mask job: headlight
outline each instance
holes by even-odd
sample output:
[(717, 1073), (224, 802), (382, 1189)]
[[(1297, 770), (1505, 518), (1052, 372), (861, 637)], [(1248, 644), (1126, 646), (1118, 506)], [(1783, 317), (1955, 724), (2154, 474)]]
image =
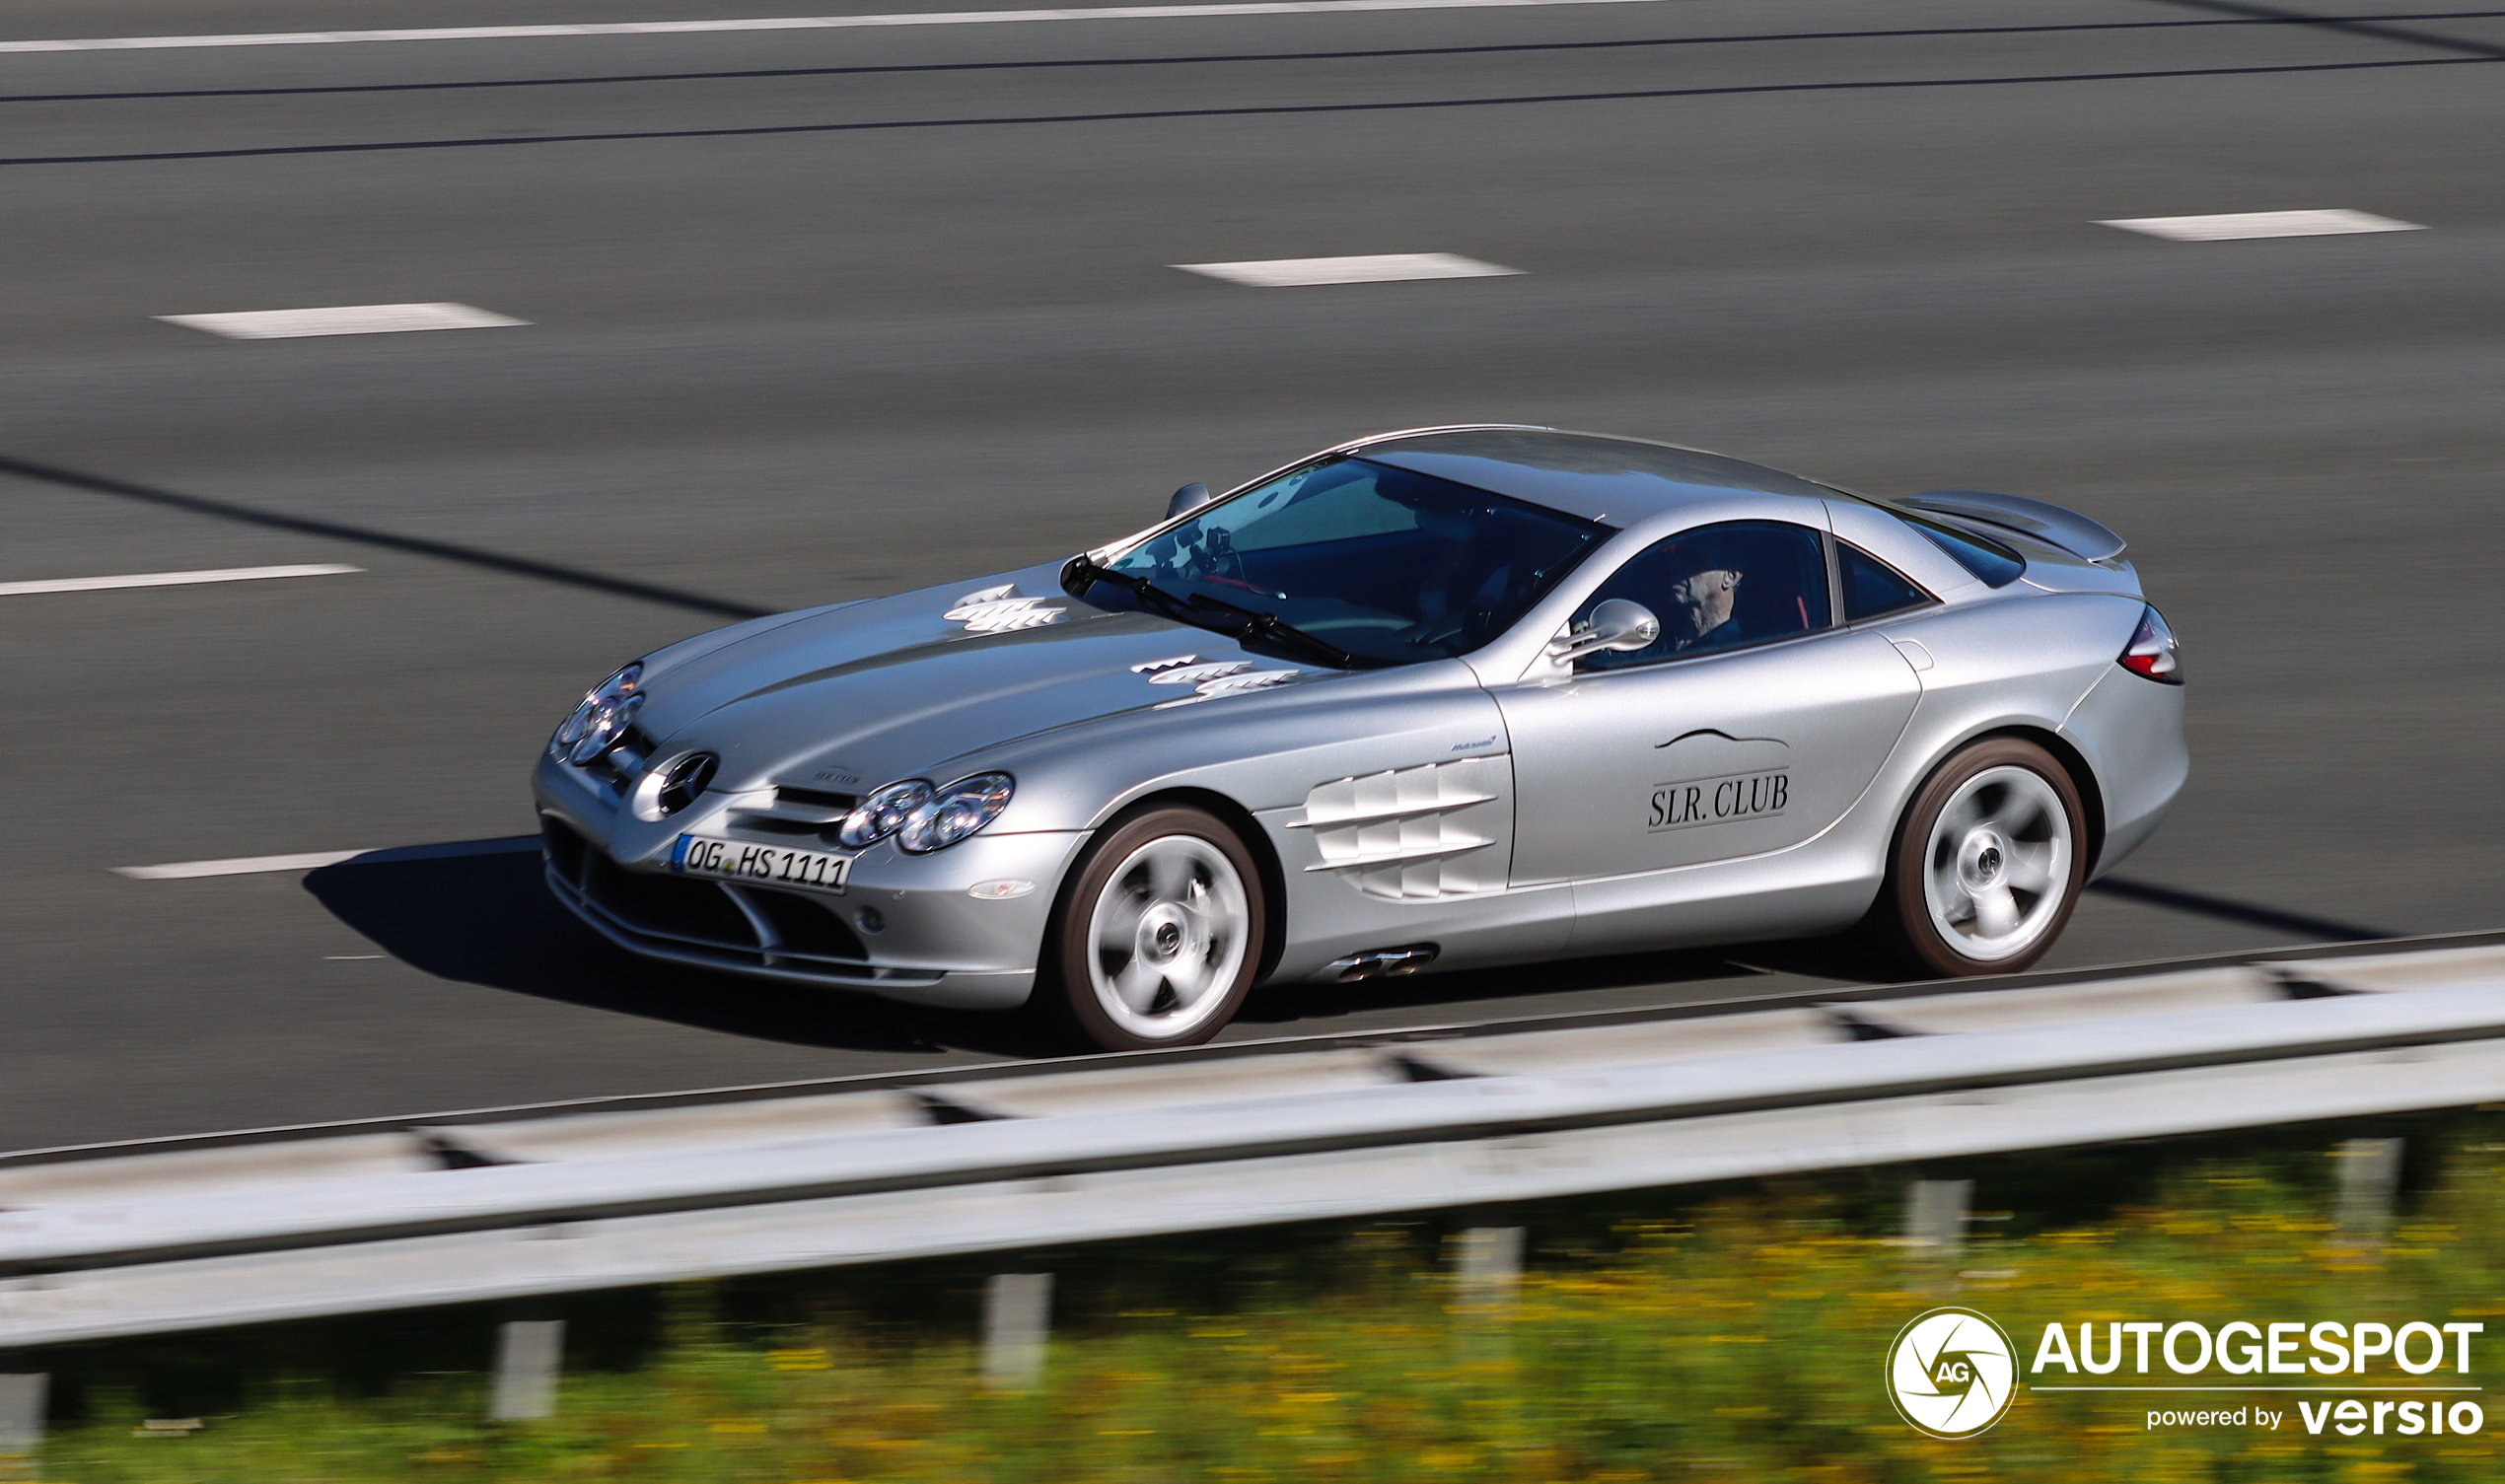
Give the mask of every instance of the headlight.
[(838, 839), (844, 845), (858, 850), (894, 834), (900, 849), (913, 854), (929, 853), (957, 843), (990, 823), (1009, 803), (1015, 785), (1009, 774), (989, 773), (968, 776), (938, 790), (920, 778), (888, 784), (864, 798), (839, 828)]
[(561, 724), (551, 741), (551, 751), (581, 766), (594, 760), (615, 744), (646, 701), (639, 685), (645, 669), (639, 662), (624, 667), (589, 692), (573, 713)]
[(1009, 774), (987, 773), (964, 778), (944, 788), (911, 811), (896, 831), (897, 846), (906, 852), (917, 854), (940, 850), (963, 840), (994, 820), (1010, 802), (1014, 785)]
[(855, 849), (866, 847), (895, 832), (915, 810), (932, 800), (933, 788), (927, 781), (915, 779), (887, 784), (864, 798), (844, 820), (838, 832), (839, 843)]

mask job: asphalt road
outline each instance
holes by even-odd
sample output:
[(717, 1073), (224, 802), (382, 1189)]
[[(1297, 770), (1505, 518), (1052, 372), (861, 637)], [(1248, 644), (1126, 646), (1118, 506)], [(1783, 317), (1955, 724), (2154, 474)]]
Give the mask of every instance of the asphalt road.
[[(772, 0), (18, 0), (0, 35), (0, 582), (332, 561), (361, 574), (0, 598), (0, 670), (12, 715), (0, 895), (0, 1149), (928, 1065), (1016, 1052), (992, 1025), (620, 963), (556, 915), (525, 855), (485, 854), (195, 880), (128, 881), (113, 866), (508, 838), (531, 830), (526, 769), (572, 697), (626, 657), (739, 614), (1005, 569), (1136, 529), (1185, 480), (1230, 483), (1320, 445), (1385, 427), (1487, 418), (1617, 431), (1709, 447), (1877, 492), (2001, 487), (2076, 505), (2121, 530), (2187, 648), (2196, 775), (2170, 825), (2081, 911), (2050, 964), (2086, 964), (2331, 937), (2496, 927), (2504, 852), (2505, 587), (2497, 577), (2505, 456), (2505, 9), (2214, 0), (1734, 0), (297, 45), (10, 51), (15, 39), (771, 16)], [(1749, 993), (1854, 970), (1832, 954), (1768, 949), (1262, 995), (1233, 1034), (1264, 1035)], [(230, 341), (152, 316), (444, 300), (530, 322), (443, 332)], [(1174, 263), (1426, 250), (1469, 254), (1518, 277), (1262, 290), (1179, 273)], [(2425, 231), (2180, 244), (2096, 225), (2105, 219), (2311, 208), (2368, 210)]]

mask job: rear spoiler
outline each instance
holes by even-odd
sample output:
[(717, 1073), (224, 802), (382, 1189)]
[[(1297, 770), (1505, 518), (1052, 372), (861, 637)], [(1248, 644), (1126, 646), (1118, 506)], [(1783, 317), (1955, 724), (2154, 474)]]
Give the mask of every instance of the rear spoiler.
[(1921, 511), (1978, 522), (2027, 535), (2095, 562), (2111, 561), (2125, 549), (2125, 540), (2101, 523), (2064, 507), (2025, 497), (1988, 491), (1952, 490), (1927, 492), (1899, 499), (1898, 503)]

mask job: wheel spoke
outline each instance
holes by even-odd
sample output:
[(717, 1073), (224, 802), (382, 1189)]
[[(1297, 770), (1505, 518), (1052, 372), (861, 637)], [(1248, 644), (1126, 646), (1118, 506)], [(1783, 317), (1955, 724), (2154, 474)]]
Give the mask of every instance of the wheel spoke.
[(1135, 953), (1139, 923), (1147, 904), (1141, 897), (1125, 894), (1119, 898), (1107, 901), (1097, 913), (1095, 942), (1100, 951), (1126, 958)]
[(1198, 1003), (1213, 987), (1214, 977), (1211, 964), (1206, 958), (1193, 957), (1176, 960), (1169, 965), (1166, 974), (1166, 982), (1172, 990), (1179, 1009), (1187, 1010)]
[(1134, 956), (1112, 978), (1112, 987), (1122, 1002), (1136, 1013), (1146, 1014), (1155, 1002), (1164, 977), (1155, 966), (1142, 957)]
[(1194, 864), (1184, 851), (1176, 849), (1161, 849), (1144, 862), (1149, 881), (1149, 890), (1155, 900), (1177, 902), (1185, 900), (1195, 883)]
[(2009, 885), (2004, 883), (1991, 885), (1973, 896), (1977, 933), (1984, 938), (1999, 938), (2015, 931), (2021, 920), (2021, 914)]
[(2044, 801), (2038, 797), (2012, 794), (1998, 821), (2004, 834), (2015, 839), (2040, 840), (2047, 838), (2050, 830), (2049, 813)]
[(1943, 843), (1954, 849), (1984, 812), (1970, 793), (1961, 799), (1952, 799), (1946, 809), (1939, 810), (1939, 822), (1931, 826), (1931, 838), (1935, 848)]
[(1229, 904), (1214, 897), (1196, 883), (1193, 894), (1179, 904), (1181, 913), (1203, 940), (1223, 948), (1241, 912), (1229, 910)]
[(1982, 819), (1984, 813), (1979, 793), (1971, 793), (1957, 799), (1943, 812), (1933, 833), (1935, 841), (1954, 842), (1963, 838)]
[(2050, 889), (2055, 883), (2053, 862), (2055, 853), (2051, 845), (2047, 842), (2040, 844), (2014, 844), (2008, 854), (2007, 881), (2014, 888), (2040, 894)]

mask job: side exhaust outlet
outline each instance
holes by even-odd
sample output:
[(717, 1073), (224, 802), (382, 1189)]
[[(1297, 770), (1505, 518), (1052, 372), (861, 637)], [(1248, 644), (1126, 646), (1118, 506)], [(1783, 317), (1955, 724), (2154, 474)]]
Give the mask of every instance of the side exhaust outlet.
[(1436, 945), (1426, 944), (1362, 952), (1334, 960), (1328, 967), (1337, 982), (1349, 982), (1383, 976), (1394, 976), (1417, 972), (1435, 959), (1439, 951)]

